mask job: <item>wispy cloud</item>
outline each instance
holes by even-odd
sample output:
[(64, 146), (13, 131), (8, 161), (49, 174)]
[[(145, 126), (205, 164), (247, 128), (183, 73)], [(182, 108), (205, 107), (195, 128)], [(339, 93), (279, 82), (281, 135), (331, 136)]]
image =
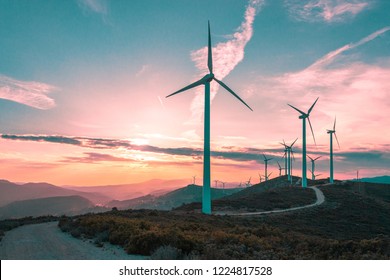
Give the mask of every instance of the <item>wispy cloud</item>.
[(97, 153), (93, 153), (89, 152), (90, 153), (84, 153), (84, 156), (80, 157), (67, 157), (63, 160), (60, 162), (67, 163), (90, 163), (109, 162), (132, 162), (135, 160), (129, 158), (119, 157), (108, 154)]
[(35, 108), (44, 110), (49, 109), (55, 107), (55, 101), (47, 95), (58, 89), (51, 85), (43, 83), (32, 81), (23, 81), (17, 80), (0, 74), (0, 98), (13, 101), (19, 103)]
[(369, 7), (370, 7), (370, 1), (364, 0), (312, 0), (308, 1), (294, 0), (285, 0), (285, 3), (289, 10), (291, 15), (295, 18), (299, 20), (307, 21), (312, 22), (320, 21), (331, 22), (338, 22), (343, 21), (348, 18), (353, 17)]
[[(6, 135), (2, 134), (0, 138), (11, 140), (15, 140), (39, 142), (45, 142), (72, 145), (80, 147), (107, 151), (105, 153), (97, 152), (84, 152), (82, 156), (69, 156), (57, 162), (56, 164), (78, 163), (87, 163), (116, 162), (131, 163), (140, 162), (154, 166), (173, 165), (186, 165), (201, 164), (201, 161), (203, 153), (202, 149), (187, 147), (168, 148), (149, 145), (134, 145), (130, 141), (118, 139), (91, 138), (83, 137), (56, 136), (42, 135)], [(275, 158), (281, 158), (283, 154), (283, 149), (278, 146), (262, 149), (247, 147), (224, 147), (221, 149), (216, 149), (210, 154), (214, 160), (213, 165), (224, 166), (231, 166), (247, 168), (250, 163), (253, 169), (263, 164), (263, 153)], [(355, 147), (347, 151), (335, 151), (336, 160), (343, 163), (343, 166), (356, 168), (356, 165), (366, 167), (387, 168), (390, 158), (390, 145), (378, 145), (371, 147), (367, 144), (364, 148)], [(136, 151), (155, 154), (166, 155), (162, 160), (155, 160), (158, 158), (149, 159), (141, 157), (139, 158), (127, 157), (125, 152), (118, 155), (118, 149), (130, 151)], [(320, 155), (324, 157), (319, 161), (327, 161), (328, 152), (322, 151), (312, 153), (310, 154), (316, 156)], [(297, 161), (299, 159), (300, 148), (295, 149)], [(109, 153), (112, 152), (116, 151), (115, 155)], [(295, 165), (299, 165), (298, 161)]]
[[(217, 44), (216, 46), (212, 48), (213, 56), (213, 69), (217, 78), (221, 80), (227, 76), (244, 58), (244, 50), (246, 45), (251, 39), (253, 32), (253, 24), (256, 14), (263, 5), (265, 1), (261, 0), (250, 0), (245, 12), (244, 20), (235, 33), (229, 36), (231, 39), (226, 42)], [(204, 90), (202, 86), (196, 89), (196, 95), (192, 102), (191, 107), (192, 116), (191, 123), (198, 123), (201, 121), (201, 117), (203, 113), (204, 101)], [(207, 62), (208, 50), (207, 52), (207, 46), (192, 52), (191, 57), (195, 63), (200, 72), (199, 78), (208, 73)], [(219, 87), (217, 83), (211, 83), (211, 101), (215, 96)]]
[[(375, 135), (375, 139), (372, 139), (372, 143), (387, 143), (390, 136), (389, 132), (382, 131), (381, 127), (389, 118), (388, 110), (390, 103), (388, 96), (390, 89), (390, 59), (382, 57), (379, 61), (363, 62), (358, 59), (364, 55), (359, 47), (376, 40), (389, 40), (383, 35), (390, 32), (390, 26), (378, 30), (356, 42), (348, 44), (328, 53), (307, 67), (301, 70), (268, 77), (259, 77), (256, 83), (259, 92), (266, 92), (268, 96), (272, 96), (272, 103), (278, 104), (276, 110), (283, 114), (281, 119), (288, 120), (288, 116), (284, 113), (287, 108), (286, 104), (294, 101), (293, 105), (299, 108), (308, 108), (316, 97), (320, 97), (319, 102), (314, 111), (312, 121), (315, 134), (319, 136), (319, 141), (329, 141), (323, 132), (332, 126), (335, 115), (337, 115), (337, 128), (340, 133), (338, 137), (341, 142), (348, 143), (348, 147), (360, 145), (359, 139), (366, 139), (368, 135)], [(293, 129), (288, 133), (294, 133)], [(378, 134), (378, 130), (383, 132)]]
[(318, 68), (326, 66), (333, 62), (339, 55), (347, 51), (355, 48), (365, 44), (375, 39), (379, 36), (385, 33), (390, 30), (390, 26), (387, 26), (369, 35), (355, 43), (351, 43), (344, 46), (334, 51), (330, 52), (317, 61), (311, 65), (308, 69), (318, 69)]
[(96, 13), (104, 15), (107, 15), (108, 11), (108, 7), (107, 2), (106, 0), (77, 0), (79, 5), (84, 8)]

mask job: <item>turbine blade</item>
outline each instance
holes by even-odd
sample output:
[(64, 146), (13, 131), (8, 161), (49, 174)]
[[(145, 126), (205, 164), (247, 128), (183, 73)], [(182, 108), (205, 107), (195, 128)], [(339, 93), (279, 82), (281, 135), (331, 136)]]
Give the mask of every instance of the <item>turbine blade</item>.
[(212, 55), (211, 39), (210, 30), (210, 23), (208, 20), (208, 68), (211, 74), (212, 73), (213, 73)]
[(306, 113), (304, 113), (304, 112), (289, 104), (286, 105), (288, 105), (303, 115), (306, 115)]
[(248, 105), (235, 93), (225, 84), (223, 82), (219, 80), (214, 77), (213, 79), (216, 81), (223, 87), (238, 99), (247, 107), (252, 111), (253, 111), (251, 107)]
[(308, 156), (310, 159), (310, 160), (314, 161), (313, 158), (308, 155)]
[(313, 138), (315, 145), (317, 145), (316, 142), (314, 134), (310, 120), (309, 116), (308, 118), (307, 118), (309, 123)]
[(336, 123), (336, 118), (335, 116), (334, 126), (333, 127), (333, 131), (335, 131)]
[(277, 162), (277, 163), (279, 167), (280, 169), (281, 167), (278, 161)]
[(317, 160), (323, 156), (318, 156), (318, 157), (314, 159), (314, 161)]
[(339, 140), (338, 142), (337, 136), (335, 131), (334, 133), (335, 137), (339, 148), (340, 150)]
[(200, 85), (205, 83), (205, 81), (202, 77), (202, 79), (195, 82), (175, 92), (165, 97), (167, 98), (176, 94), (187, 90)]
[(298, 139), (297, 137), (296, 139), (290, 146), (291, 149), (292, 147), (296, 142)]
[(319, 97), (317, 97), (317, 98), (313, 104), (308, 111), (308, 115), (309, 115), (316, 103), (318, 101)]

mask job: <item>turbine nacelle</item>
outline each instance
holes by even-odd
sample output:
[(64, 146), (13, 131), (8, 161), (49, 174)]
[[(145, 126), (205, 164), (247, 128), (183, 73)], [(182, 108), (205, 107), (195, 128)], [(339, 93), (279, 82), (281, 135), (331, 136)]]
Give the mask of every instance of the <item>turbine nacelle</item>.
[(299, 119), (304, 119), (309, 117), (309, 115), (307, 114), (301, 114), (303, 115), (299, 116)]
[(208, 73), (210, 74), (206, 74), (201, 80), (203, 81), (203, 83), (211, 82), (214, 78), (214, 74), (212, 73)]

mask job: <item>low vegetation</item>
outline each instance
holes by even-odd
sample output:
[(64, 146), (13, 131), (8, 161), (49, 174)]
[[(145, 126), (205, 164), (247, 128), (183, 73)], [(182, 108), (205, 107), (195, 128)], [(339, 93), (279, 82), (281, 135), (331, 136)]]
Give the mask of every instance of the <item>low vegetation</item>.
[(345, 186), (321, 186), (328, 200), (321, 206), (294, 212), (255, 217), (207, 216), (192, 210), (187, 212), (182, 209), (168, 212), (163, 211), (143, 210), (112, 211), (107, 213), (74, 217), (65, 217), (61, 219), (59, 225), (62, 230), (69, 232), (75, 237), (96, 238), (103, 234), (105, 241), (122, 246), (130, 254), (148, 255), (155, 259), (390, 259), (390, 209), (387, 203), (349, 191)]

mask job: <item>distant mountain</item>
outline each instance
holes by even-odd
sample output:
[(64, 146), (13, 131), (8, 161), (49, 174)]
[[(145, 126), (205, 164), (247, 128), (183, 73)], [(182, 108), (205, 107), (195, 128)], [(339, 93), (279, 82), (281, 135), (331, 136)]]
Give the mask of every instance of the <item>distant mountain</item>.
[[(380, 176), (376, 177), (366, 178), (359, 179), (359, 181), (366, 182), (375, 183), (390, 184), (390, 176)], [(355, 179), (354, 181), (356, 181)]]
[(117, 200), (126, 200), (135, 198), (143, 196), (150, 194), (154, 194), (159, 195), (163, 194), (178, 188), (186, 184), (188, 180), (181, 179), (175, 180), (166, 180), (154, 179), (139, 183), (127, 184), (116, 185), (94, 186), (67, 186), (63, 188), (87, 192), (99, 193)]
[(72, 215), (81, 214), (89, 212), (100, 212), (108, 209), (100, 208), (95, 208), (95, 204), (87, 199), (80, 196), (60, 196), (58, 197), (52, 197), (35, 199), (19, 201), (13, 202), (7, 205), (0, 208), (0, 219), (15, 218), (20, 218), (28, 216), (32, 216), (34, 217), (48, 215)]
[[(166, 210), (170, 210), (179, 206), (190, 203), (195, 202), (200, 202), (202, 199), (202, 187), (195, 185), (189, 185), (185, 187), (175, 190), (163, 195), (158, 197), (150, 195), (141, 197), (134, 199), (122, 201), (113, 201), (108, 204), (107, 207), (116, 207), (119, 209), (149, 209)], [(232, 189), (219, 189), (211, 188), (211, 195), (212, 199), (218, 199), (232, 194), (243, 189), (238, 188)]]
[(63, 196), (81, 196), (91, 201), (96, 204), (103, 204), (108, 202), (110, 198), (104, 195), (96, 193), (90, 192), (84, 192), (76, 190), (70, 190), (46, 183), (35, 183), (17, 184), (10, 182), (6, 180), (0, 180), (0, 207), (16, 201), (25, 200), (35, 199), (39, 198)]

